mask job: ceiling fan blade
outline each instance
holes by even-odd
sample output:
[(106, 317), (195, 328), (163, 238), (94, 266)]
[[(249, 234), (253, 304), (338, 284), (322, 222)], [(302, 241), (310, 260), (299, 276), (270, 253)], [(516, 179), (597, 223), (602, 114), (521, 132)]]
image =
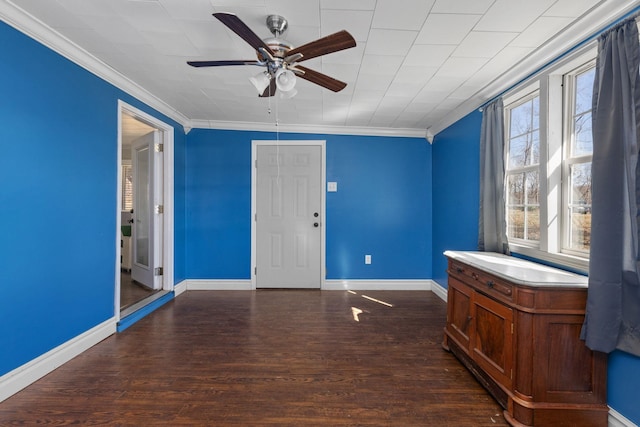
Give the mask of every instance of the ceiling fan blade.
[[(322, 73), (318, 72), (302, 66), (296, 65), (293, 70), (296, 75), (301, 78), (326, 88), (334, 92), (338, 92), (345, 88), (347, 84)], [(302, 71), (303, 73), (298, 72)]]
[(270, 53), (272, 52), (266, 43), (257, 35), (239, 18), (235, 14), (220, 12), (222, 13), (214, 13), (213, 16), (215, 17), (244, 40), (256, 50), (261, 47)]
[(202, 67), (223, 66), (246, 65), (263, 65), (265, 64), (255, 60), (219, 60), (215, 61), (187, 61), (187, 64), (196, 67)]
[(346, 49), (351, 48), (356, 46), (356, 41), (347, 31), (343, 30), (298, 47), (287, 52), (287, 58), (297, 54), (303, 54), (302, 58), (294, 61), (298, 62)]
[(269, 86), (265, 89), (263, 93), (258, 96), (261, 97), (267, 97), (274, 96), (276, 92), (277, 87), (276, 86), (276, 82), (275, 78), (271, 78)]

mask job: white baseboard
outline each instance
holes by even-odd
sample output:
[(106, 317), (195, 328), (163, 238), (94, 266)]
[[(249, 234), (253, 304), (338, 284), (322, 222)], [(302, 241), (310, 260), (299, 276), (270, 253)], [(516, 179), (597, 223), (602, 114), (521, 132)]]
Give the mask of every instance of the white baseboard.
[(66, 342), (0, 377), (0, 402), (1, 402), (46, 375), (83, 352), (116, 332), (116, 319), (112, 318), (106, 321)]
[(182, 283), (186, 282), (186, 289), (189, 290), (253, 290), (251, 280), (221, 280), (199, 279), (188, 279)]
[(188, 290), (187, 280), (184, 280), (179, 283), (175, 285), (173, 290), (174, 292), (174, 297), (176, 297)]
[(609, 408), (608, 427), (638, 427), (638, 425), (629, 420), (621, 414), (610, 407)]
[(438, 283), (434, 281), (433, 280), (431, 288), (432, 292), (442, 299), (443, 301), (447, 302), (447, 298), (448, 292), (447, 288), (445, 288)]
[(355, 280), (326, 280), (322, 289), (325, 290), (422, 290), (420, 291), (431, 290), (432, 284), (436, 283), (431, 280), (376, 280), (359, 279)]

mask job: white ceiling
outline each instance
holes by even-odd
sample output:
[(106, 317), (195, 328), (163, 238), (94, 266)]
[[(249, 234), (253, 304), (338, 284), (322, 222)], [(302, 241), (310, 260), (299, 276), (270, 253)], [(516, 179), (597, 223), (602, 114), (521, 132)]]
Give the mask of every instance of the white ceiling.
[[(215, 127), (241, 121), (248, 129), (252, 124), (273, 124), (277, 115), (279, 124), (339, 128), (385, 129), (401, 133), (414, 130), (424, 133), (427, 128), (438, 131), (478, 106), (571, 46), (589, 36), (600, 27), (638, 5), (639, 1), (603, 0), (100, 0), (0, 0), (23, 10), (158, 98), (181, 117), (185, 126), (201, 125)], [(194, 68), (187, 65), (186, 60), (254, 59), (255, 51), (210, 14), (223, 11), (235, 13), (262, 38), (271, 37), (264, 20), (268, 14), (282, 14), (290, 23), (284, 38), (297, 46), (343, 29), (349, 31), (357, 41), (357, 47), (307, 61), (303, 64), (349, 84), (342, 92), (335, 93), (300, 79), (297, 85), (298, 93), (294, 99), (259, 98), (248, 78), (262, 70), (254, 66)]]

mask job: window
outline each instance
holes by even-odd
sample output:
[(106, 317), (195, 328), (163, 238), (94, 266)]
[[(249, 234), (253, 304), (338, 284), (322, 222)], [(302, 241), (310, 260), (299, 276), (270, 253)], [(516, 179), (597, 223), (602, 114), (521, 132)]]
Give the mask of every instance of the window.
[(588, 267), (588, 254), (590, 243), (591, 213), (591, 165), (593, 144), (591, 130), (592, 91), (595, 74), (595, 48), (588, 45), (580, 52), (544, 70), (505, 96), (505, 198), (507, 218), (507, 235), (512, 252), (587, 271)]
[(566, 202), (562, 205), (566, 213), (564, 219), (566, 224), (563, 248), (568, 251), (588, 252), (590, 245), (591, 211), (591, 163), (593, 147), (591, 120), (593, 83), (595, 75), (595, 69), (592, 63), (587, 66), (565, 76), (565, 86), (568, 100), (566, 116), (565, 157), (563, 176), (566, 187), (564, 191)]
[(507, 233), (509, 238), (530, 241), (540, 241), (539, 172), (540, 154), (539, 97), (536, 92), (508, 109), (507, 132), (507, 160), (506, 164), (507, 212)]
[(124, 211), (131, 211), (133, 208), (133, 187), (132, 164), (123, 164), (121, 169), (122, 177), (122, 188), (121, 195), (122, 193), (121, 209)]

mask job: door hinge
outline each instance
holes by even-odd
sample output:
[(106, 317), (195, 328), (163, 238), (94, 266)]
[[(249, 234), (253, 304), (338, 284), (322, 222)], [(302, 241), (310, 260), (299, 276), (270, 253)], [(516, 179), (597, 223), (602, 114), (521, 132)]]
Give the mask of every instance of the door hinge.
[(154, 148), (156, 152), (161, 153), (164, 151), (164, 144), (160, 143), (158, 143), (154, 145)]
[(154, 275), (157, 276), (162, 276), (163, 274), (163, 267), (156, 267), (154, 270)]
[(257, 213), (255, 213), (254, 216), (254, 221), (257, 222)]
[(254, 267), (254, 275), (257, 275), (257, 267)]
[(511, 333), (514, 334), (514, 325), (512, 322), (511, 327)]
[(156, 205), (155, 208), (156, 214), (163, 214), (164, 212), (164, 206), (162, 205)]
[(513, 369), (511, 369), (510, 372), (510, 379), (513, 379)]
[(254, 166), (257, 170), (258, 164), (257, 158), (254, 162)]

